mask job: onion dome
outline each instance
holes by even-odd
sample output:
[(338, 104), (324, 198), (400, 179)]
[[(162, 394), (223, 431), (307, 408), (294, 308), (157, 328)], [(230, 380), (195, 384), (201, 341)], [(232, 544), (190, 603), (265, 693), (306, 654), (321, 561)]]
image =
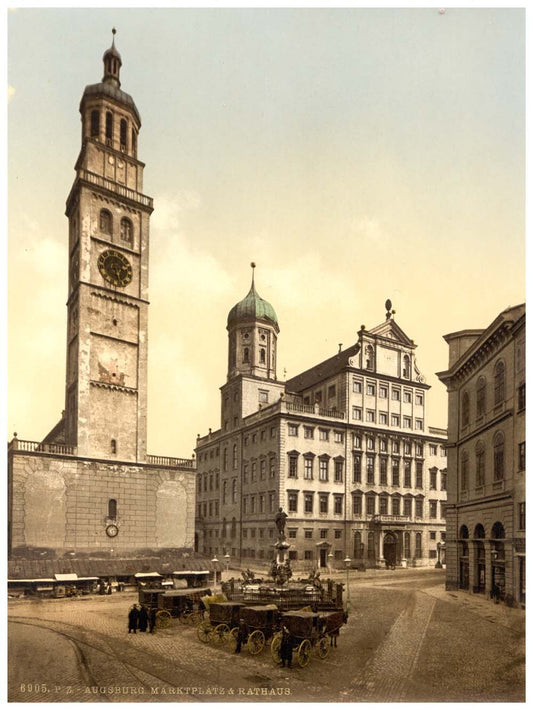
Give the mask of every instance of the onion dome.
[[(228, 330), (233, 325), (240, 322), (261, 321), (266, 321), (273, 325), (277, 332), (279, 332), (279, 326), (277, 317), (274, 309), (271, 304), (261, 298), (255, 289), (254, 278), (252, 273), (252, 282), (251, 287), (246, 297), (234, 306), (228, 314), (227, 325)], [(252, 270), (256, 267), (252, 261)]]

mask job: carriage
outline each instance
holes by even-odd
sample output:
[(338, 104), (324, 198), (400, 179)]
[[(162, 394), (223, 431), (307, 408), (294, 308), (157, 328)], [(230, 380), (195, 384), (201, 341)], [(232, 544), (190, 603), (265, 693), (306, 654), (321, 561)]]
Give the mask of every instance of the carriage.
[[(329, 622), (331, 629), (336, 623), (334, 614), (339, 614), (342, 620), (342, 611), (317, 613), (309, 611), (290, 611), (282, 614), (281, 624), (287, 628), (293, 640), (293, 653), (300, 667), (305, 667), (310, 661), (313, 648), (320, 659), (324, 659), (328, 656), (330, 641), (326, 631)], [(280, 653), (282, 633), (278, 631), (271, 642), (271, 653), (273, 660), (278, 664), (281, 660)]]
[[(271, 640), (280, 627), (280, 621), (281, 615), (276, 605), (264, 605), (260, 606), (243, 606), (240, 610), (240, 617), (244, 622), (247, 632), (246, 643), (246, 647), (249, 653), (253, 655), (259, 654), (264, 648), (267, 642)], [(229, 631), (228, 642), (231, 650), (235, 650), (239, 628), (235, 627)]]
[(173, 618), (177, 618), (182, 623), (195, 624), (201, 621), (203, 605), (201, 601), (202, 596), (210, 594), (210, 589), (206, 587), (200, 588), (171, 589), (139, 589), (139, 603), (144, 606), (157, 609), (156, 614), (156, 628), (166, 628), (170, 625)]
[(209, 604), (209, 620), (202, 621), (197, 628), (197, 635), (200, 641), (204, 643), (210, 641), (218, 645), (222, 643), (229, 638), (230, 629), (238, 627), (241, 616), (241, 608), (245, 605), (240, 602), (229, 602), (217, 602)]

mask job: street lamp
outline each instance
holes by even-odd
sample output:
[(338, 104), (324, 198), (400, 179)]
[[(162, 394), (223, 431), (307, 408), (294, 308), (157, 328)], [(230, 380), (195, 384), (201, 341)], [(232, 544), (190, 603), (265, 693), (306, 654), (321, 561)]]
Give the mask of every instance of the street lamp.
[(230, 557), (229, 553), (226, 553), (224, 556), (224, 557), (226, 564), (226, 571), (228, 574), (229, 569), (229, 565)]
[(349, 578), (349, 574), (351, 559), (347, 556), (344, 560), (346, 567), (346, 585), (347, 589), (346, 604), (346, 613), (349, 614), (351, 605), (350, 594)]
[(441, 557), (441, 543), (437, 541), (437, 563), (435, 564), (435, 568), (440, 569), (442, 568)]
[(327, 557), (328, 557), (328, 568), (330, 575), (331, 573), (331, 560), (333, 559), (333, 555), (332, 552), (330, 552)]
[(217, 569), (219, 562), (218, 557), (217, 559), (216, 554), (213, 559), (210, 561), (213, 563), (214, 567), (214, 591), (216, 594), (217, 574)]

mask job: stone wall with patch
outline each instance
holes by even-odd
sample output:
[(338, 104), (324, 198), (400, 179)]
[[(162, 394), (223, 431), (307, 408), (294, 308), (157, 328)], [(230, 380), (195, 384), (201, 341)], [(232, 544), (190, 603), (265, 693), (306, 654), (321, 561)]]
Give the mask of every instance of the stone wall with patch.
[(61, 554), (69, 550), (94, 554), (114, 552), (122, 554), (144, 550), (171, 548), (193, 548), (194, 541), (195, 470), (171, 466), (119, 463), (77, 458), (73, 456), (11, 450), (9, 454), (9, 483), (11, 491), (9, 513), (9, 535), (10, 555), (38, 548), (47, 548)]

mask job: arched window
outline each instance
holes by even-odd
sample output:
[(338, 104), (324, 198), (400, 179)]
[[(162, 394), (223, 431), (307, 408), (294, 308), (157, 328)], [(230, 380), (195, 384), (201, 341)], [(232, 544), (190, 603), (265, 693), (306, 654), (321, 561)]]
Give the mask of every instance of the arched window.
[(260, 348), (260, 363), (263, 364), (266, 362), (266, 353), (264, 348)]
[(415, 538), (415, 557), (417, 558), (421, 558), (422, 556), (422, 534), (419, 532), (417, 532)]
[(136, 157), (137, 149), (137, 136), (134, 129), (132, 129), (131, 136), (131, 141), (132, 153), (134, 157)]
[(236, 479), (233, 479), (232, 484), (232, 503), (236, 503), (237, 495), (237, 483)]
[(224, 504), (226, 503), (227, 493), (227, 481), (225, 480), (223, 481), (222, 498), (222, 503)]
[(475, 527), (474, 532), (474, 538), (479, 539), (484, 539), (485, 537), (485, 533), (483, 525), (482, 525), (478, 523)]
[(475, 483), (476, 487), (480, 487), (485, 485), (485, 450), (484, 445), (482, 441), (478, 441), (475, 448), (476, 456), (476, 476)]
[(497, 432), (493, 441), (493, 477), (495, 482), (500, 481), (504, 479), (504, 436), (502, 432)]
[(470, 411), (470, 402), (469, 393), (465, 391), (462, 396), (461, 413), (461, 421), (463, 427), (469, 425)]
[(459, 537), (462, 539), (466, 539), (469, 537), (469, 533), (468, 528), (466, 525), (462, 525), (459, 531)]
[(243, 363), (249, 363), (249, 348), (247, 347), (246, 346), (243, 350)]
[(374, 532), (368, 532), (367, 542), (368, 546), (368, 550), (367, 551), (369, 560), (370, 559), (374, 559), (375, 557), (375, 539)]
[(127, 218), (123, 217), (120, 223), (120, 232), (121, 240), (131, 245), (133, 242), (133, 226), (131, 221)]
[(113, 134), (113, 115), (110, 111), (106, 111), (106, 128), (105, 132), (106, 138), (106, 142), (109, 146), (112, 144)]
[(476, 416), (479, 417), (486, 413), (486, 381), (485, 377), (480, 377), (477, 382), (476, 387)]
[(366, 357), (366, 369), (374, 369), (374, 350), (372, 346), (373, 345), (367, 345), (365, 349)]
[(91, 113), (91, 122), (90, 133), (91, 137), (99, 138), (100, 124), (100, 112), (97, 110), (93, 110)]
[(363, 556), (362, 554), (361, 533), (358, 531), (354, 531), (354, 544), (353, 555), (355, 559), (359, 559)]
[(499, 361), (495, 366), (494, 375), (494, 404), (495, 406), (502, 403), (505, 397), (505, 367), (503, 361)]
[(469, 484), (469, 461), (468, 452), (464, 451), (461, 457), (460, 482), (460, 490), (464, 492), (468, 490)]
[(236, 518), (234, 517), (232, 518), (231, 527), (231, 537), (234, 538), (236, 537)]
[(411, 375), (411, 363), (410, 358), (408, 355), (404, 355), (403, 360), (403, 369), (402, 374), (404, 378), (406, 378), (410, 379)]
[(491, 539), (505, 539), (505, 528), (501, 522), (497, 521), (492, 527), (491, 532)]
[(111, 448), (111, 452), (112, 454), (116, 454), (117, 452), (117, 443), (116, 439), (112, 438), (110, 444)]
[(112, 216), (110, 212), (103, 208), (100, 212), (100, 217), (99, 221), (100, 231), (107, 235), (112, 235)]
[(117, 515), (117, 503), (116, 499), (109, 499), (108, 504), (108, 517), (112, 519), (116, 519)]
[(406, 558), (410, 558), (411, 556), (411, 537), (409, 532), (406, 532), (404, 536), (404, 557)]
[(127, 144), (127, 123), (126, 119), (121, 119), (120, 124), (120, 149), (126, 152)]
[(237, 444), (234, 444), (233, 447), (233, 452), (232, 461), (233, 469), (236, 469), (237, 467)]
[(227, 448), (224, 448), (223, 455), (223, 470), (226, 471), (227, 471), (228, 461), (228, 452)]

